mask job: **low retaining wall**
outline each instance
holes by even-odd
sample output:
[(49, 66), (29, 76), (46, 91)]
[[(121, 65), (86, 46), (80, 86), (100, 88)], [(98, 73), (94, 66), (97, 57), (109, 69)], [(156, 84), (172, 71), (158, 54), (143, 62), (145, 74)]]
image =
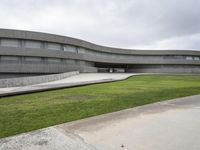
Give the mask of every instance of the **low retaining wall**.
[(13, 87), (24, 86), (36, 84), (48, 82), (62, 79), (68, 77), (79, 74), (79, 71), (75, 71), (71, 72), (68, 72), (59, 74), (45, 75), (40, 76), (26, 77), (14, 78), (4, 79), (0, 79), (0, 88)]

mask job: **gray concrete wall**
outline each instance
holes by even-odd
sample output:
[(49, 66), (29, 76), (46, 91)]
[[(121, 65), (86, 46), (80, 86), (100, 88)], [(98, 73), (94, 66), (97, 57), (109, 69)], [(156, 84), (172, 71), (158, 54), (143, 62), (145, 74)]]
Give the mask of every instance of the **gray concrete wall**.
[(32, 63), (34, 64), (14, 63), (0, 63), (0, 73), (35, 73), (45, 74), (60, 73), (73, 71), (88, 72), (97, 72), (97, 68), (95, 67), (86, 66), (76, 65), (70, 65), (56, 63), (54, 64), (36, 64)]
[(121, 54), (125, 54), (144, 55), (199, 55), (200, 53), (200, 52), (198, 52), (190, 50), (191, 51), (183, 50), (145, 50), (127, 49), (115, 48), (102, 46), (98, 45), (82, 40), (69, 37), (45, 33), (28, 31), (19, 30), (1, 29), (0, 30), (0, 37), (5, 38), (6, 38), (27, 39), (39, 41), (44, 41), (58, 43), (72, 45), (79, 47), (87, 48), (93, 50), (103, 52), (116, 53)]
[[(87, 54), (77, 54), (68, 52), (58, 51), (54, 51), (42, 49), (26, 49), (16, 48), (4, 47), (0, 47), (0, 54), (4, 56), (17, 56), (34, 57), (53, 58), (71, 59), (78, 60), (83, 60), (93, 62), (101, 62), (114, 63), (133, 64), (199, 64), (200, 66), (200, 60), (188, 60), (187, 61), (186, 56), (184, 56), (180, 55), (179, 58), (176, 54), (173, 58), (171, 55), (167, 56), (161, 55), (151, 56), (153, 55), (129, 55), (126, 57), (121, 58), (115, 57), (94, 56)], [(200, 59), (200, 54), (197, 56), (193, 56), (193, 58), (199, 57), (198, 58)]]
[[(172, 72), (179, 72), (179, 70), (173, 69), (173, 66), (179, 65), (179, 69), (183, 68), (183, 72), (189, 72), (193, 73), (194, 71), (190, 69), (186, 69), (185, 65), (195, 66), (195, 72), (199, 72), (200, 68), (200, 51), (173, 50), (135, 50), (114, 48), (97, 45), (92, 43), (81, 40), (68, 37), (50, 34), (26, 31), (12, 30), (0, 29), (0, 73), (59, 73), (78, 70), (82, 72), (96, 72), (97, 68), (95, 67), (95, 63), (105, 63), (135, 65), (133, 64), (142, 65), (146, 65), (146, 68), (139, 68), (134, 70), (138, 72), (160, 72), (164, 71), (171, 69)], [(156, 64), (157, 65), (165, 65), (160, 69), (156, 68)], [(153, 64), (155, 68), (151, 68)], [(166, 66), (170, 64), (170, 68)], [(129, 71), (133, 69), (129, 67)], [(167, 67), (165, 70), (163, 67)]]
[(12, 78), (6, 79), (0, 79), (0, 88), (11, 87), (24, 86), (36, 84), (48, 82), (57, 80), (69, 77), (75, 75), (79, 74), (79, 71), (74, 71), (72, 72), (62, 73), (60, 74), (46, 75), (39, 76), (27, 77)]
[[(43, 74), (39, 74), (33, 73), (35, 74), (27, 73), (29, 74), (25, 73), (0, 73), (0, 79), (16, 78), (19, 77), (29, 77), (34, 76), (45, 75), (43, 72)], [(49, 74), (45, 74), (47, 75)]]

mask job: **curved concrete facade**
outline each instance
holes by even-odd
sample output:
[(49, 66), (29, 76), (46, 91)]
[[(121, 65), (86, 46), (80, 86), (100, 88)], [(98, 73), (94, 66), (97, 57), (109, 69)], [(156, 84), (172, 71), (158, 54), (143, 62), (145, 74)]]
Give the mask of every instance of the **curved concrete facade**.
[(44, 33), (25, 31), (14, 30), (0, 29), (0, 73), (24, 73), (29, 74), (36, 73), (40, 74), (59, 73), (71, 71), (92, 72), (96, 72), (102, 68), (111, 68), (115, 70), (117, 68), (127, 72), (142, 72), (175, 73), (200, 73), (200, 51), (182, 50), (135, 50), (114, 48), (102, 46), (81, 40), (68, 37)]

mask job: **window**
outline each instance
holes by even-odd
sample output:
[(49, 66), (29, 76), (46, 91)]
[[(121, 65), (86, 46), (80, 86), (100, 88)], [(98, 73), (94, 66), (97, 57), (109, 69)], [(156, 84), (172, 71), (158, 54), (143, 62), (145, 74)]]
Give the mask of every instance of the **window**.
[(192, 56), (186, 56), (186, 60), (193, 60)]
[(25, 57), (25, 61), (34, 62), (38, 62), (42, 61), (42, 58), (40, 57)]
[(75, 64), (76, 62), (76, 61), (71, 59), (67, 59), (67, 64)]
[(1, 46), (10, 47), (20, 47), (20, 41), (15, 39), (1, 39)]
[(76, 47), (74, 46), (66, 45), (62, 48), (64, 48), (64, 51), (71, 52), (77, 53), (76, 52)]
[(84, 54), (85, 53), (85, 49), (83, 48), (79, 48), (78, 51), (78, 53), (80, 53)]
[(19, 57), (15, 56), (1, 56), (1, 61), (19, 61)]
[(41, 48), (41, 42), (37, 41), (25, 41), (25, 47), (28, 48)]
[(48, 58), (48, 60), (47, 58), (48, 62), (52, 63), (56, 63), (61, 62), (61, 59), (57, 58)]
[(47, 45), (48, 49), (53, 50), (61, 50), (61, 45), (59, 44), (53, 43), (49, 43), (47, 44), (48, 46)]

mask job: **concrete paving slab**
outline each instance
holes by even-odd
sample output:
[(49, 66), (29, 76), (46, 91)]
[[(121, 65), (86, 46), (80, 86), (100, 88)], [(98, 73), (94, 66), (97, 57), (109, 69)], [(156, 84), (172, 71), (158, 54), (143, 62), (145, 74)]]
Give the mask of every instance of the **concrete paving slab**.
[(72, 132), (77, 135), (82, 137), (85, 141), (100, 150), (117, 150), (126, 149), (130, 150), (134, 149), (141, 150), (189, 150), (196, 150), (200, 149), (200, 119), (198, 116), (200, 113), (200, 95), (196, 95), (198, 96), (193, 96), (166, 101), (138, 107), (100, 116), (66, 124), (64, 125), (57, 126), (58, 128), (62, 128), (63, 130)]
[(165, 150), (200, 150), (200, 117), (198, 117), (200, 113), (200, 95), (197, 95), (156, 103), (137, 107), (116, 112), (84, 119), (63, 124), (15, 136), (6, 138), (0, 139), (0, 150), (11, 150), (15, 149), (24, 150), (26, 149), (31, 150), (44, 150), (48, 149), (63, 150), (85, 149), (92, 150), (90, 149), (107, 150)]
[(0, 150), (95, 150), (95, 148), (84, 142), (84, 140), (76, 135), (74, 135), (71, 133), (66, 133), (64, 134), (58, 130), (54, 129), (56, 128), (49, 128), (43, 129), (27, 134), (21, 134), (21, 135), (10, 138), (7, 138), (0, 140)]

